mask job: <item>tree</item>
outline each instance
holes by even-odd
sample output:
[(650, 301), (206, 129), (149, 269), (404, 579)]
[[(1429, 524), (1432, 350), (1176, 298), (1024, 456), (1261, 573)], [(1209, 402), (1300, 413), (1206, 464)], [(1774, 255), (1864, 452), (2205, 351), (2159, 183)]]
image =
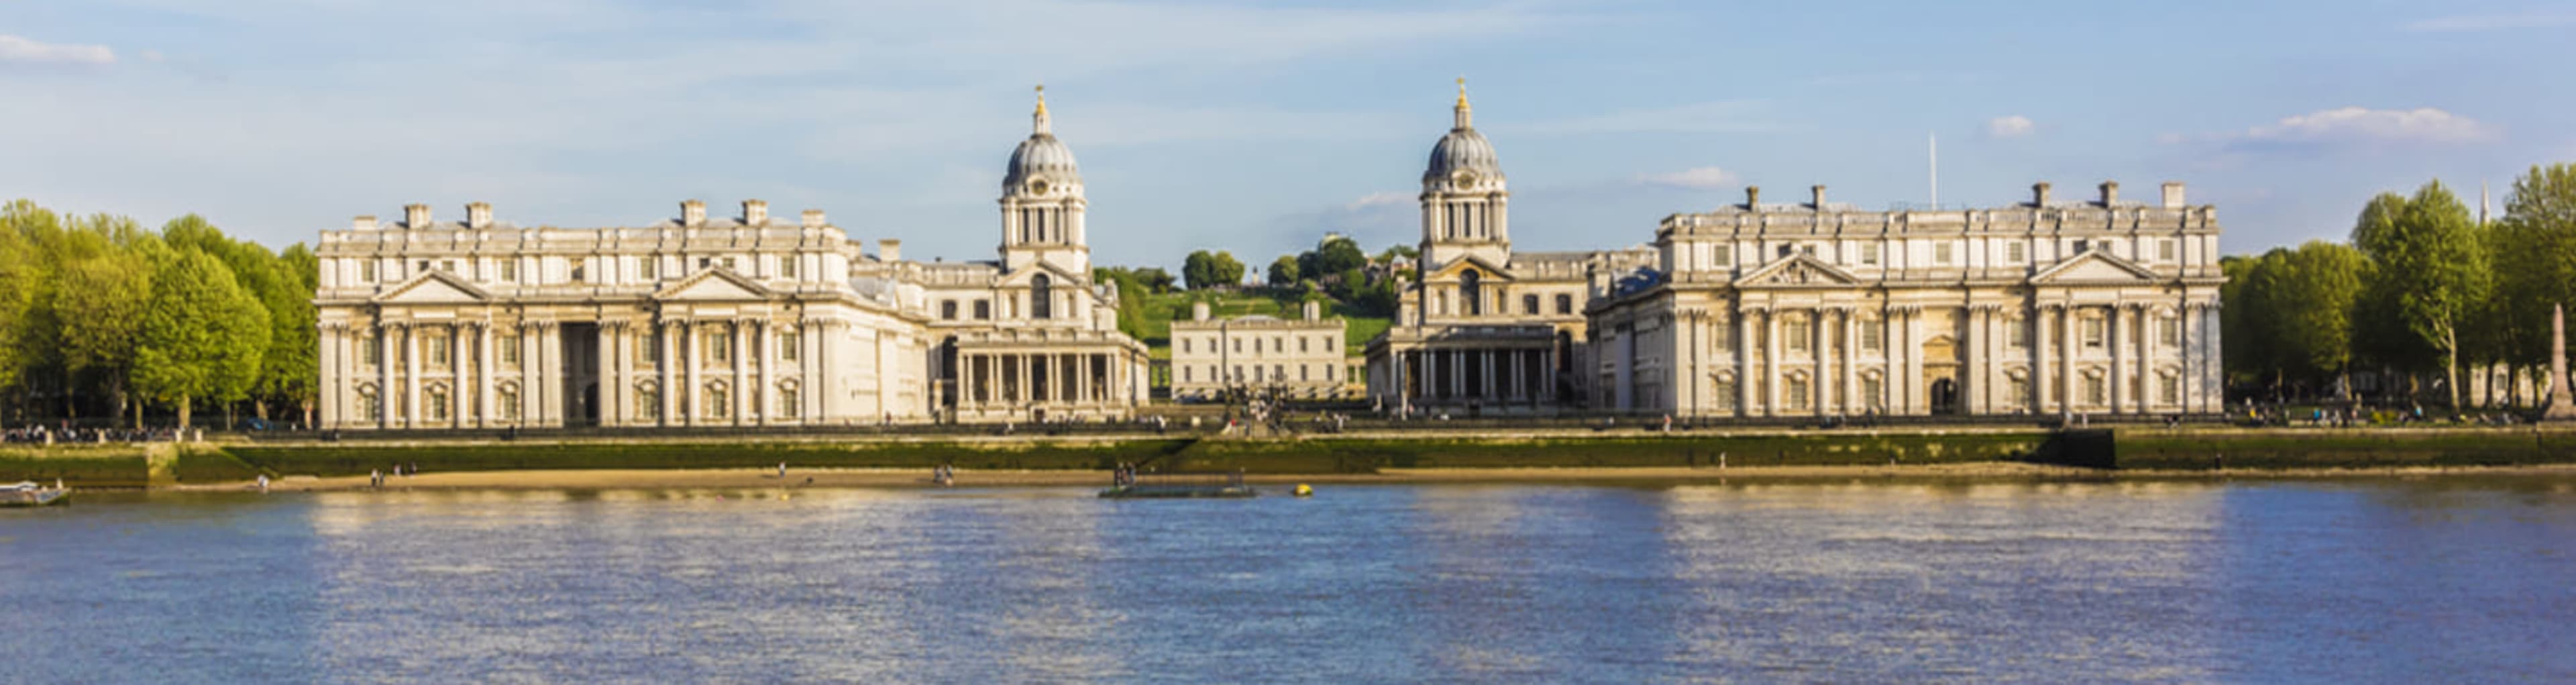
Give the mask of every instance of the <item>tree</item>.
[(2394, 320), (2382, 321), (2385, 333), (2402, 335), (2408, 346), (2391, 349), (2391, 362), (2410, 370), (2438, 369), (2445, 376), (2449, 407), (2459, 408), (2458, 362), (2461, 349), (2459, 327), (2486, 291), (2485, 253), (2477, 246), (2477, 230), (2467, 208), (2443, 184), (2434, 180), (2406, 199), (2388, 193), (2373, 199), (2354, 228), (2353, 243), (2376, 266), (2372, 301), (2383, 304)]
[(1228, 252), (1200, 250), (1191, 253), (1185, 260), (1183, 275), (1189, 288), (1196, 290), (1240, 285), (1246, 267)]
[(318, 313), (309, 300), (318, 290), (319, 270), (318, 259), (303, 243), (297, 243), (278, 256), (276, 266), (282, 273), (279, 289), (261, 294), (261, 298), (272, 319), (272, 333), (268, 354), (264, 359), (260, 393), (291, 404), (301, 410), (306, 425), (313, 425), (319, 389), (318, 377), (319, 359)]
[(156, 260), (151, 291), (143, 310), (133, 376), (136, 389), (158, 400), (175, 404), (180, 427), (189, 427), (196, 400), (235, 401), (247, 396), (257, 380), (271, 332), (267, 312), (216, 258), (196, 250), (175, 250)]
[(27, 239), (20, 225), (40, 221), (51, 223), (50, 214), (22, 200), (0, 208), (0, 388), (17, 387), (29, 363), (28, 347), (22, 344), (26, 338), (42, 281), (40, 258), (35, 245)]
[[(2264, 266), (2277, 265), (2278, 272), (2266, 278), (2268, 289), (2256, 311), (2272, 328), (2268, 338), (2282, 347), (2279, 358), (2285, 367), (2309, 379), (2345, 380), (2353, 358), (2353, 314), (2359, 303), (2371, 263), (2350, 246), (2312, 240), (2295, 250), (2276, 249), (2277, 263), (2267, 254)], [(2336, 382), (2337, 387), (2347, 387), (2348, 383)]]
[(1290, 287), (1296, 285), (1300, 279), (1300, 266), (1297, 257), (1284, 255), (1274, 260), (1269, 269), (1268, 284), (1274, 287)]
[(1369, 259), (1354, 240), (1346, 236), (1329, 234), (1317, 244), (1316, 248), (1299, 254), (1296, 259), (1299, 272), (1307, 278), (1322, 280), (1329, 276), (1336, 276), (1350, 270), (1366, 266)]
[(59, 346), (70, 373), (88, 373), (104, 382), (113, 407), (111, 417), (122, 419), (145, 306), (151, 291), (151, 264), (135, 250), (111, 249), (64, 265), (57, 275), (57, 293), (53, 305), (60, 323)]

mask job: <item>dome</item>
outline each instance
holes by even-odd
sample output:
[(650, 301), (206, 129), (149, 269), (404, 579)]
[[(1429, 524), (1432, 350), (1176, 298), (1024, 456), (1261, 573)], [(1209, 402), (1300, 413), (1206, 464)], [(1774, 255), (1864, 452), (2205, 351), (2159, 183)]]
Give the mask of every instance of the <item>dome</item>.
[(1453, 129), (1436, 143), (1430, 154), (1424, 177), (1426, 181), (1445, 177), (1459, 170), (1473, 171), (1481, 175), (1495, 176), (1501, 173), (1496, 153), (1491, 143), (1473, 128), (1461, 127)]
[(1019, 188), (1032, 177), (1043, 177), (1056, 184), (1078, 184), (1080, 179), (1076, 161), (1069, 148), (1052, 134), (1042, 132), (1034, 134), (1019, 144), (1010, 157), (1003, 185), (1005, 191)]

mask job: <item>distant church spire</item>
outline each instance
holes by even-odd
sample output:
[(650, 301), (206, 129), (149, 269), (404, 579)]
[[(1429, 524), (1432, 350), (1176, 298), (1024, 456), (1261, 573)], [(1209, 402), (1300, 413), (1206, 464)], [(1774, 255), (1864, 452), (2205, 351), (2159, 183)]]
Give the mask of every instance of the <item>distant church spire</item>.
[(1463, 129), (1471, 127), (1471, 109), (1467, 96), (1464, 76), (1457, 79), (1458, 94), (1454, 109), (1455, 113), (1455, 128)]
[(1036, 86), (1037, 100), (1033, 116), (1033, 133), (1040, 134), (1051, 134), (1051, 124), (1044, 97), (1044, 86), (1040, 84)]

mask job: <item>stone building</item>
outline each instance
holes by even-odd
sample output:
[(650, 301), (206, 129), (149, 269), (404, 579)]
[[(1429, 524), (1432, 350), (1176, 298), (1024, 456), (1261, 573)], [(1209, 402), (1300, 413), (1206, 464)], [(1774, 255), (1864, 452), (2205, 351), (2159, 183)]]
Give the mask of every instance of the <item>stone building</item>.
[(1207, 302), (1193, 303), (1191, 320), (1171, 322), (1171, 394), (1176, 401), (1212, 401), (1222, 399), (1229, 388), (1282, 390), (1287, 398), (1322, 399), (1341, 396), (1347, 381), (1345, 343), (1348, 323), (1340, 317), (1323, 318), (1319, 301), (1303, 303), (1301, 318), (1293, 320), (1257, 315), (1212, 320)]
[(679, 216), (639, 226), (599, 228), (524, 227), (497, 220), (486, 203), (469, 204), (464, 222), (435, 222), (427, 205), (409, 205), (400, 224), (359, 216), (347, 230), (323, 231), (318, 242), (321, 414), (325, 429), (861, 425), (951, 418), (973, 421), (1126, 415), (1143, 397), (1143, 346), (1115, 330), (1116, 291), (1091, 282), (1082, 223), (1083, 195), (1070, 153), (1050, 132), (1042, 99), (1033, 135), (1014, 154), (1005, 178), (1000, 261), (926, 264), (901, 260), (898, 241), (884, 240), (873, 256), (815, 209), (787, 222), (771, 217), (764, 201), (745, 200), (737, 217), (712, 219), (698, 200), (681, 203)]
[(2105, 182), (2096, 200), (2061, 202), (2041, 182), (2028, 203), (1984, 209), (1870, 212), (1828, 202), (1821, 185), (1804, 204), (1765, 204), (1751, 187), (1744, 204), (1664, 218), (1656, 234), (1657, 266), (1625, 277), (1587, 312), (1595, 335), (1595, 404), (1611, 410), (1696, 417), (1742, 417), (1973, 414), (2164, 414), (2221, 412), (2218, 226), (2213, 207), (2186, 205), (2183, 185), (2167, 182), (2157, 203), (2123, 201), (2117, 184)]
[(1584, 252), (1515, 252), (1511, 247), (1507, 183), (1492, 144), (1474, 128), (1462, 80), (1451, 130), (1434, 145), (1421, 180), (1422, 238), (1419, 247), (1419, 279), (1403, 285), (1397, 317), (1388, 331), (1366, 345), (1369, 395), (1382, 407), (1398, 410), (1433, 409), (1521, 415), (1548, 414), (1585, 404), (1589, 379), (1580, 373), (1588, 331), (1583, 307), (1608, 288), (1607, 276), (1652, 263), (1655, 253), (1645, 248)]

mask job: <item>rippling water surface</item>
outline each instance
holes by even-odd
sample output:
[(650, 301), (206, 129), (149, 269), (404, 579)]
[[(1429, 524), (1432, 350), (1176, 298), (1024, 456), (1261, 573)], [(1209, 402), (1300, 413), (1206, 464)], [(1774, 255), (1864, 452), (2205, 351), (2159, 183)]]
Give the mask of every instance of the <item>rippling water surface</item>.
[(0, 663), (31, 682), (372, 681), (452, 682), (815, 681), (896, 682), (1924, 682), (2472, 682), (2576, 680), (2576, 479), (2522, 478), (2231, 483), (1754, 484), (1621, 487), (1444, 485), (1328, 488), (1310, 500), (1113, 502), (1080, 490), (460, 492), (287, 494), (91, 494), (71, 508), (0, 513)]

